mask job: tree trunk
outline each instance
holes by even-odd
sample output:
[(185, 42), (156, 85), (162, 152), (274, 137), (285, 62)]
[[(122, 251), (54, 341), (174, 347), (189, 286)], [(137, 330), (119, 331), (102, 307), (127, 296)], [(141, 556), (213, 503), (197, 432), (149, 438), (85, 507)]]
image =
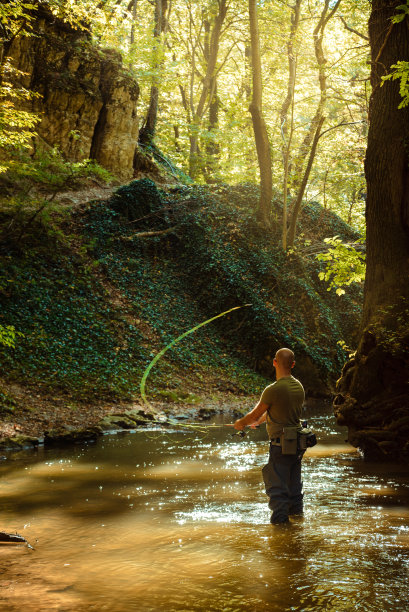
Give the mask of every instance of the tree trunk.
[(289, 38), (287, 44), (288, 70), (288, 85), (286, 98), (284, 99), (280, 113), (280, 123), (284, 139), (286, 139), (288, 132), (288, 123), (287, 118), (288, 112), (293, 102), (296, 76), (296, 56), (294, 50), (294, 44), (300, 18), (302, 0), (296, 0), (291, 17), (291, 26)]
[[(192, 109), (192, 120), (189, 137), (190, 141), (189, 170), (190, 176), (193, 178), (197, 177), (202, 167), (202, 162), (199, 147), (199, 135), (202, 122), (206, 109), (206, 105), (211, 103), (213, 96), (213, 90), (216, 83), (216, 68), (219, 51), (219, 46), (223, 23), (227, 13), (227, 0), (220, 0), (219, 5), (219, 10), (214, 20), (213, 27), (210, 33), (210, 24), (205, 20), (209, 28), (205, 36), (205, 44), (207, 48), (205, 52), (206, 71), (203, 80), (202, 87), (198, 103), (195, 110), (193, 102), (193, 82), (191, 88), (191, 96), (190, 105)], [(194, 78), (195, 68), (193, 51), (192, 62), (192, 79)]]
[[(145, 121), (139, 132), (139, 143), (146, 146), (152, 144), (155, 134), (158, 112), (159, 86), (159, 77), (157, 74), (153, 79), (151, 87), (149, 105)], [(155, 0), (154, 27), (154, 62), (153, 69), (158, 71), (162, 63), (160, 57), (161, 53), (160, 49), (161, 45), (161, 35), (165, 27), (166, 21), (164, 17), (167, 9), (167, 0)]]
[[(294, 98), (296, 77), (297, 59), (294, 50), (294, 44), (299, 23), (301, 10), (301, 4), (302, 0), (296, 0), (291, 17), (291, 26), (289, 39), (287, 43), (288, 69), (288, 83), (287, 94), (282, 106), (280, 114), (280, 119), (281, 131), (283, 142), (282, 146), (283, 164), (283, 206), (282, 229), (282, 246), (283, 250), (287, 250), (287, 209), (288, 187), (288, 180), (290, 165), (290, 152), (294, 129)], [(290, 128), (288, 125), (288, 112), (291, 108), (291, 115)]]
[(400, 100), (398, 83), (388, 81), (381, 88), (381, 77), (390, 71), (390, 66), (400, 60), (409, 61), (409, 41), (408, 16), (399, 24), (392, 24), (390, 20), (401, 0), (372, 0), (372, 11), (369, 23), (371, 51), (371, 78), (373, 90), (370, 102), (368, 144), (365, 163), (367, 186), (366, 220), (367, 228), (367, 267), (361, 337), (356, 354), (345, 366), (337, 387), (338, 394), (334, 401), (335, 414), (339, 423), (348, 425), (350, 442), (363, 450), (366, 457), (381, 460), (409, 460), (409, 219), (409, 107), (398, 110)]
[[(292, 208), (292, 212), (287, 243), (291, 248), (294, 244), (297, 220), (305, 190), (314, 159), (318, 143), (321, 128), (325, 120), (324, 113), (327, 97), (326, 59), (324, 54), (323, 41), (326, 26), (328, 22), (334, 15), (340, 4), (341, 0), (338, 0), (330, 11), (330, 0), (325, 0), (321, 15), (313, 34), (314, 38), (314, 48), (318, 69), (318, 74), (320, 90), (320, 97), (316, 111), (311, 123), (310, 128), (302, 144), (295, 164), (294, 173), (295, 178), (292, 186), (295, 192)], [(307, 166), (303, 173), (304, 160), (308, 157)]]
[[(204, 177), (207, 183), (211, 184), (217, 182), (218, 178), (220, 146), (217, 141), (217, 132), (219, 125), (219, 106), (220, 102), (217, 91), (217, 78), (215, 74), (211, 79), (210, 90), (210, 99), (208, 111), (208, 131), (209, 135), (205, 145), (206, 156)], [(204, 24), (205, 32), (205, 40), (204, 51), (206, 62), (209, 62), (210, 54), (210, 39), (211, 25), (209, 21), (205, 20)]]
[(130, 38), (130, 44), (133, 45), (135, 41), (135, 27), (137, 16), (137, 0), (132, 0), (131, 4), (132, 14), (132, 20)]
[(220, 100), (217, 91), (217, 80), (214, 76), (214, 83), (212, 86), (212, 90), (213, 94), (209, 106), (209, 128), (208, 126), (209, 137), (206, 144), (206, 169), (205, 178), (206, 182), (210, 184), (217, 183), (219, 179), (220, 159), (219, 161), (220, 151), (220, 146), (218, 142), (219, 116), (219, 112)]
[(175, 150), (178, 154), (179, 153), (182, 151), (180, 144), (179, 138), (180, 138), (179, 126), (175, 124), (174, 126), (173, 124), (174, 136), (174, 142)]
[(299, 186), (298, 192), (294, 200), (290, 224), (288, 231), (288, 238), (287, 243), (289, 247), (293, 246), (295, 241), (297, 221), (301, 209), (302, 201), (309, 178), (313, 163), (315, 157), (322, 126), (325, 120), (325, 116), (321, 116), (317, 126), (310, 152), (308, 158), (308, 160), (301, 183)]
[(266, 126), (262, 112), (262, 88), (261, 65), (259, 37), (257, 13), (257, 0), (249, 0), (250, 33), (251, 39), (251, 55), (252, 77), (253, 88), (252, 95), (252, 100), (249, 108), (252, 118), (256, 146), (260, 172), (260, 194), (259, 207), (257, 213), (257, 217), (267, 228), (270, 224), (271, 205), (272, 193), (272, 167), (270, 145)]
[(249, 105), (251, 102), (251, 49), (250, 44), (246, 41), (245, 47), (245, 51), (244, 55), (245, 59), (245, 67), (244, 84), (244, 88), (246, 99)]

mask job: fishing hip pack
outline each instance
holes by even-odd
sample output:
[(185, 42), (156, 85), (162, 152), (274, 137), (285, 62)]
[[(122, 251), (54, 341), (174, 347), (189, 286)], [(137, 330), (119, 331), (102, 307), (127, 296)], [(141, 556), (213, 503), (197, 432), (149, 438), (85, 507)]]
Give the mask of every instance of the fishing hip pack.
[(316, 445), (317, 443), (316, 435), (307, 427), (302, 427), (302, 429), (298, 431), (297, 442), (298, 450), (305, 450)]
[(298, 427), (295, 426), (291, 427), (284, 427), (283, 432), (280, 437), (282, 455), (294, 455), (300, 451), (304, 451), (308, 448), (315, 446), (317, 443), (316, 435), (311, 430), (306, 427)]

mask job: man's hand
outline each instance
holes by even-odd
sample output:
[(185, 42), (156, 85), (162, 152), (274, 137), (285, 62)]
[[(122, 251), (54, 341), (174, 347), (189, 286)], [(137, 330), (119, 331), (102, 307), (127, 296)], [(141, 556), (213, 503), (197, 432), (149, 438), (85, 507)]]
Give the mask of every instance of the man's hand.
[(243, 422), (243, 418), (236, 420), (233, 426), (235, 429), (241, 431), (242, 429), (243, 431), (246, 426)]
[(256, 427), (262, 423), (266, 420), (266, 412), (269, 406), (260, 401), (259, 402), (254, 409), (241, 418), (235, 421), (233, 427), (237, 430), (241, 431), (247, 426)]

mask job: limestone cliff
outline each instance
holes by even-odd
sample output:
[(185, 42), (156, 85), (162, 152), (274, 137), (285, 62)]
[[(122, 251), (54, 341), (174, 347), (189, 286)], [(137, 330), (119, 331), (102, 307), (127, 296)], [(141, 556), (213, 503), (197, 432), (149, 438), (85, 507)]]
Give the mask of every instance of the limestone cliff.
[(134, 173), (134, 160), (137, 155), (138, 130), (137, 107), (139, 88), (135, 80), (124, 68), (120, 54), (116, 50), (99, 48), (93, 44), (87, 32), (75, 29), (55, 17), (41, 6), (36, 13), (37, 18), (33, 26), (34, 36), (19, 38), (14, 41), (9, 51), (10, 58), (14, 66), (25, 74), (23, 86), (41, 95), (31, 100), (31, 108), (40, 115), (41, 120), (37, 128), (38, 137), (51, 146), (57, 146), (68, 160), (75, 161), (88, 158), (94, 159), (121, 179), (130, 179)]

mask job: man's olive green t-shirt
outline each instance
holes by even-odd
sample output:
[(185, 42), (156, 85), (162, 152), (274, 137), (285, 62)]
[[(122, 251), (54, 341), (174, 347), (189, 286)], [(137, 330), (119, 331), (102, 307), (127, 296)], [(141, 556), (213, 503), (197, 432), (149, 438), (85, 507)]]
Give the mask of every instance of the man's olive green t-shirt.
[(261, 396), (261, 401), (269, 406), (266, 419), (267, 431), (270, 439), (278, 437), (283, 432), (283, 427), (294, 426), (299, 426), (305, 395), (302, 383), (292, 376), (279, 378), (279, 380), (265, 388)]

